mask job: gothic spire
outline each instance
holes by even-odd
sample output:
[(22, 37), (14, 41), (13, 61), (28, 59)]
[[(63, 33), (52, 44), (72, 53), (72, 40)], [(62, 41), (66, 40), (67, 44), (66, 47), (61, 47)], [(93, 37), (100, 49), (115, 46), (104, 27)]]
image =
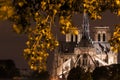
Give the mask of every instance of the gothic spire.
[(88, 18), (87, 13), (84, 12), (83, 17), (83, 25), (82, 23), (83, 31), (81, 41), (79, 43), (79, 47), (93, 47), (91, 37), (90, 39), (89, 30), (89, 22)]
[(89, 20), (87, 15), (88, 14), (84, 12), (83, 17), (83, 22), (82, 26), (83, 28), (83, 35), (86, 34), (84, 35), (89, 36)]

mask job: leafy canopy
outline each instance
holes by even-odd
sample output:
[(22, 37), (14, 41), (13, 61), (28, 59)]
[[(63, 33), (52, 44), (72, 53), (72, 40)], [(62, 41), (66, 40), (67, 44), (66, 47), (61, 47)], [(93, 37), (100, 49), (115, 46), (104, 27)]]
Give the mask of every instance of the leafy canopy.
[(111, 48), (114, 52), (118, 53), (120, 50), (120, 25), (116, 25), (113, 35), (110, 41), (109, 41), (111, 45)]
[[(72, 23), (72, 22), (71, 18), (73, 14), (87, 13), (90, 17), (92, 19), (101, 19), (101, 15), (103, 11), (108, 10), (112, 11), (111, 12), (120, 16), (120, 0), (0, 0), (0, 19), (3, 20), (9, 20), (12, 22), (14, 31), (17, 33), (26, 33), (28, 36), (28, 40), (26, 43), (28, 48), (24, 49), (24, 56), (26, 60), (28, 60), (29, 66), (30, 64), (31, 69), (40, 71), (46, 69), (46, 60), (49, 54), (47, 53), (50, 51), (55, 49), (55, 47), (59, 45), (58, 41), (57, 41), (52, 32), (52, 27), (56, 27), (54, 26), (56, 17), (59, 17), (59, 21), (60, 27), (58, 27), (61, 31), (62, 34), (65, 34), (70, 32), (77, 35), (78, 33), (77, 29)], [(112, 40), (117, 40), (120, 42), (119, 36), (117, 37), (115, 37), (114, 34)], [(110, 42), (114, 45), (116, 45), (117, 41), (113, 42), (112, 41)], [(119, 25), (116, 29), (117, 32), (120, 28), (120, 26)], [(35, 26), (30, 25), (34, 22), (35, 22)], [(117, 35), (118, 34), (119, 35), (119, 32), (115, 34)]]

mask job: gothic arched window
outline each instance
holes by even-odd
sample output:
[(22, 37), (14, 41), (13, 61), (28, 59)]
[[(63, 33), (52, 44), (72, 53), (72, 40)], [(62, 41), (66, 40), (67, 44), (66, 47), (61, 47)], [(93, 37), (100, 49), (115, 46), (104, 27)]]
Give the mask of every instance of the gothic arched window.
[(76, 36), (75, 34), (75, 42), (77, 42), (78, 38), (77, 34)]
[(106, 41), (106, 36), (104, 32), (103, 35), (103, 41)]
[(98, 35), (98, 41), (101, 41), (101, 36), (99, 32)]

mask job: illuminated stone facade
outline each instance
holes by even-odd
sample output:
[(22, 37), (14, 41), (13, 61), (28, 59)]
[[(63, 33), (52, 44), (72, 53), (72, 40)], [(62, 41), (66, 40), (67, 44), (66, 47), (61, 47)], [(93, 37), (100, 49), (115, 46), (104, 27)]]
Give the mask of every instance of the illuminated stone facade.
[(86, 72), (89, 68), (90, 71), (93, 71), (95, 67), (108, 65), (112, 64), (116, 64), (117, 62), (117, 54), (113, 53), (110, 49), (110, 44), (108, 42), (111, 36), (110, 31), (108, 26), (92, 27), (94, 29), (90, 29), (93, 31), (89, 31), (89, 23), (86, 15), (84, 13), (84, 18), (82, 27), (79, 31), (79, 33), (78, 35), (70, 34), (66, 34), (66, 41), (64, 42), (60, 42), (60, 46), (59, 47), (55, 52), (54, 56), (53, 71), (53, 76), (57, 77), (62, 78), (64, 74), (64, 77), (67, 77), (68, 74), (71, 69), (72, 68), (78, 66), (82, 67)]

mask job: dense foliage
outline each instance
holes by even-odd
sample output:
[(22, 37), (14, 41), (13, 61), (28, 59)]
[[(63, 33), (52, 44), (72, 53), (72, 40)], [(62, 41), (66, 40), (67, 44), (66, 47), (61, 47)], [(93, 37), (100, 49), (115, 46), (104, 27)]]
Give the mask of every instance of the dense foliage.
[(89, 71), (85, 72), (84, 69), (78, 66), (76, 68), (72, 68), (69, 73), (67, 77), (67, 80), (92, 80), (92, 77), (90, 72)]
[(113, 64), (109, 66), (106, 66), (96, 67), (92, 74), (92, 76), (93, 80), (119, 80), (120, 78), (120, 64)]
[(111, 64), (113, 65), (106, 66), (96, 67), (93, 72), (88, 72), (90, 71), (85, 72), (83, 68), (79, 67), (73, 68), (71, 69), (67, 77), (67, 80), (119, 80), (120, 78), (120, 64)]
[[(51, 27), (55, 27), (55, 20), (57, 16), (59, 19), (59, 21), (60, 27), (58, 27), (61, 31), (62, 34), (68, 33), (70, 32), (76, 34), (78, 34), (77, 28), (72, 24), (72, 22), (71, 18), (73, 14), (87, 13), (90, 17), (92, 19), (101, 19), (101, 15), (103, 11), (108, 10), (112, 11), (111, 12), (120, 16), (120, 1), (118, 0), (0, 0), (0, 19), (3, 20), (9, 20), (12, 22), (14, 31), (15, 31), (18, 33), (26, 33), (28, 36), (28, 40), (26, 43), (28, 48), (24, 49), (24, 54), (26, 61), (27, 59), (29, 64), (31, 68), (31, 69), (40, 71), (46, 69), (46, 60), (48, 56), (48, 52), (55, 49), (55, 47), (59, 45), (58, 41), (57, 41), (53, 35), (51, 28)], [(32, 25), (35, 21), (35, 26), (32, 26)], [(118, 31), (120, 28), (119, 26), (117, 29)], [(111, 38), (116, 40), (113, 35), (113, 38)], [(119, 36), (117, 39), (120, 41)], [(116, 44), (116, 42), (112, 44)]]
[(117, 53), (119, 53), (120, 51), (120, 25), (116, 25), (113, 35), (113, 36), (110, 41), (112, 47), (110, 48)]

